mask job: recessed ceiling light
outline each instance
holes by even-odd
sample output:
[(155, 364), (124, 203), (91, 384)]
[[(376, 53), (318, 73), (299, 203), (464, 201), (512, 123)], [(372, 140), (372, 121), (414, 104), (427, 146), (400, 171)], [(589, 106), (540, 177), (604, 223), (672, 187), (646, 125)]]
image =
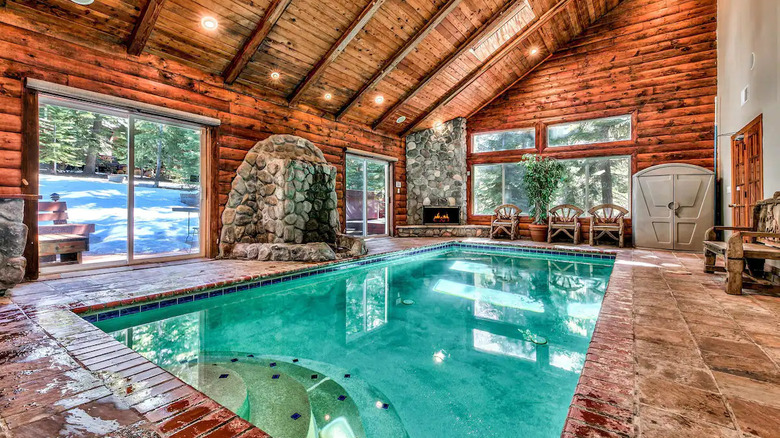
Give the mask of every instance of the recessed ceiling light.
[(90, 5), (95, 1), (93, 0), (71, 0), (73, 3), (84, 6)]
[(201, 19), (201, 24), (204, 29), (211, 31), (216, 30), (218, 26), (218, 22), (215, 17), (206, 16)]
[(384, 101), (384, 97), (381, 95), (379, 95), (374, 98), (376, 104), (382, 104)]
[(397, 118), (396, 123), (399, 124), (400, 124), (406, 121), (406, 117), (405, 116), (401, 116)]
[(332, 97), (333, 96), (329, 93), (327, 93), (324, 95), (324, 99), (326, 100), (330, 100)]
[(280, 77), (280, 73), (276, 72), (272, 72), (270, 75), (270, 77), (274, 80), (278, 80)]
[(534, 55), (538, 53), (538, 49), (536, 48), (532, 48), (530, 51), (531, 55)]

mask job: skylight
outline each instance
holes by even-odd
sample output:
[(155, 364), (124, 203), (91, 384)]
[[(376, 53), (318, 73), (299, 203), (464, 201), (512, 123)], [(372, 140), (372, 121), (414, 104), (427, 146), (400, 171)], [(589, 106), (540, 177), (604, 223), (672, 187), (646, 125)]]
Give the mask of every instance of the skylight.
[(514, 8), (506, 13), (506, 17), (498, 21), (494, 24), (493, 29), (475, 44), (471, 51), (480, 61), (484, 61), (504, 44), (521, 31), (536, 17), (527, 0), (521, 2)]

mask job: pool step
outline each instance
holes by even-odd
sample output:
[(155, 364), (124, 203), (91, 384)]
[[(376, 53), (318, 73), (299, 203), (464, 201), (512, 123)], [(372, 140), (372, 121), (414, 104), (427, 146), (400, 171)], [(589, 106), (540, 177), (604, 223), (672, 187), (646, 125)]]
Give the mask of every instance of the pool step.
[(239, 373), (227, 368), (223, 364), (209, 363), (190, 363), (181, 368), (181, 374), (177, 374), (183, 381), (196, 388), (225, 407), (243, 418), (248, 419), (250, 410), (250, 399), (247, 384)]

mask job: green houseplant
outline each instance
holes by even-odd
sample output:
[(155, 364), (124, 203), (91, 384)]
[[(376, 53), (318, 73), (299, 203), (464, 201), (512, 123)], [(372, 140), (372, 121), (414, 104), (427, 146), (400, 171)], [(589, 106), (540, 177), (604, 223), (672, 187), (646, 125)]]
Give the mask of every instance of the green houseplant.
[(546, 222), (548, 209), (552, 198), (566, 176), (565, 167), (562, 163), (552, 158), (548, 158), (534, 154), (529, 154), (522, 157), (521, 164), (525, 170), (522, 185), (531, 207), (532, 224), (530, 226), (531, 236), (534, 241), (542, 242), (546, 241), (547, 227)]

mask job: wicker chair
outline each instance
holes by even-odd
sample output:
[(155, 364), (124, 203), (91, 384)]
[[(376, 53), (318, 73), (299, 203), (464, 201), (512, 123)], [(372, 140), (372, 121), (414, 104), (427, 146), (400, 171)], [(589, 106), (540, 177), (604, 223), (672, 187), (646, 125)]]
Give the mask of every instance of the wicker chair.
[(503, 204), (496, 208), (492, 216), (491, 225), (491, 230), (490, 234), (491, 238), (495, 238), (498, 233), (503, 232), (510, 236), (510, 240), (515, 240), (517, 234), (519, 223), (519, 218), (522, 211), (518, 206), (511, 204)]
[(628, 209), (612, 204), (604, 204), (593, 207), (588, 211), (591, 216), (591, 220), (589, 232), (589, 243), (592, 247), (596, 240), (606, 235), (607, 236), (618, 241), (620, 248), (624, 247), (625, 221), (625, 217), (628, 213)]
[(564, 204), (555, 207), (549, 210), (548, 231), (548, 237), (547, 242), (551, 243), (554, 236), (558, 234), (562, 233), (572, 239), (574, 244), (578, 244), (580, 240), (581, 223), (579, 218), (585, 211), (573, 205), (568, 204)]

